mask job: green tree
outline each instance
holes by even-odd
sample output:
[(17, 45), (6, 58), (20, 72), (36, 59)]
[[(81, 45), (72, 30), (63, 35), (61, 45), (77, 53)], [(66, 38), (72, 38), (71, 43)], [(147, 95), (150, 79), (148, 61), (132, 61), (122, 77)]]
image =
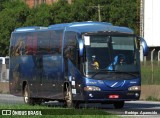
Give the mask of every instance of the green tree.
[[(87, 4), (88, 6), (89, 11), (88, 9), (88, 15), (90, 18), (90, 20), (97, 21), (99, 21), (99, 15), (101, 19), (101, 21), (108, 22), (109, 22), (108, 17), (109, 19), (109, 10), (110, 6), (109, 8), (110, 4), (110, 0), (88, 0)], [(100, 10), (100, 14), (99, 12)]]
[(50, 9), (51, 15), (50, 13), (52, 21), (51, 24), (62, 23), (72, 22), (72, 21), (71, 17), (72, 19), (70, 6), (66, 1), (62, 0), (60, 0), (56, 3), (54, 3), (51, 7), (51, 11)]
[(30, 12), (26, 19), (26, 23), (25, 21), (24, 26), (48, 26), (50, 24), (51, 20), (50, 6), (46, 4), (40, 4), (42, 5), (38, 6), (35, 8), (30, 9)]
[(3, 4), (8, 0), (0, 0), (0, 11), (2, 11), (4, 9)]
[(139, 33), (139, 24), (138, 26), (139, 21), (139, 17), (136, 16), (139, 16), (139, 6), (136, 5), (140, 5), (139, 4), (138, 0), (112, 0), (111, 4), (110, 2), (109, 17), (109, 22), (114, 23), (112, 24), (117, 25), (129, 27), (133, 29), (136, 33)]
[(89, 3), (84, 0), (74, 0), (70, 7), (71, 7), (71, 12), (70, 10), (71, 15), (70, 15), (72, 19), (72, 21), (76, 22), (81, 21), (87, 21), (91, 20), (89, 14), (88, 14), (90, 10), (88, 8), (89, 5), (87, 4)]
[(3, 56), (8, 55), (9, 49), (9, 42), (11, 33), (15, 28), (23, 26), (23, 25), (26, 20), (26, 18), (29, 13), (29, 9), (27, 5), (22, 2), (18, 1), (6, 1), (8, 2), (4, 2), (3, 6), (3, 10), (1, 11), (0, 12), (0, 55)]
[(74, 0), (72, 5), (71, 7), (72, 13), (71, 15), (74, 20), (75, 18), (75, 21), (97, 21), (99, 20), (98, 15), (99, 17), (98, 10), (98, 3), (100, 6), (100, 11), (101, 21), (105, 22), (109, 22), (113, 24), (114, 25), (123, 26), (128, 27), (132, 29), (138, 34), (139, 34), (139, 9), (140, 1), (138, 0), (87, 0), (87, 3), (86, 0)]
[(0, 0), (0, 54), (3, 55), (8, 55), (9, 40), (11, 32), (16, 28), (26, 26), (47, 26), (52, 24), (63, 23), (73, 22), (86, 21), (98, 21), (98, 15), (99, 17), (98, 9), (98, 5), (100, 5), (100, 9), (101, 21), (105, 22), (109, 22), (113, 24), (114, 25), (123, 26), (131, 28), (138, 34), (139, 34), (139, 11), (140, 1), (138, 0), (84, 0), (72, 0), (72, 4), (68, 4), (65, 0), (60, 0), (52, 5), (49, 5), (43, 4), (34, 8), (29, 8), (25, 3), (20, 0)]

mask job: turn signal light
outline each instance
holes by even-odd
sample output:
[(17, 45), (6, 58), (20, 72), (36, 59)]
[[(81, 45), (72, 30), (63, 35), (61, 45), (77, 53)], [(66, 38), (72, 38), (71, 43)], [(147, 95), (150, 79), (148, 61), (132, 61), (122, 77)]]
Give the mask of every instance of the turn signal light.
[(100, 91), (102, 90), (98, 87), (94, 86), (88, 86), (84, 87), (84, 90), (87, 91)]

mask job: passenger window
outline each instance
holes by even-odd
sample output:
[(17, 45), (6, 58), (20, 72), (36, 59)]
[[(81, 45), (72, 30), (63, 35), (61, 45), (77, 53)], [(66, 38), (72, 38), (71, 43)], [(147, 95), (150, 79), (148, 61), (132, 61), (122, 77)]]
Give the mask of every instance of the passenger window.
[(16, 56), (23, 55), (25, 51), (25, 41), (26, 39), (25, 34), (20, 34), (22, 35), (17, 34), (13, 35), (13, 36), (11, 40), (12, 40), (11, 48), (10, 46), (11, 50), (11, 56)]
[(46, 31), (48, 32), (39, 32), (37, 33), (38, 39), (38, 54), (48, 54), (49, 52), (50, 38), (50, 32)]
[(61, 52), (62, 45), (63, 31), (61, 30), (54, 30), (56, 31), (51, 31), (51, 35), (50, 46), (50, 52), (53, 54), (60, 54)]
[(77, 47), (77, 42), (76, 33), (74, 32), (67, 32), (65, 36), (65, 41), (64, 46), (65, 44), (64, 49), (64, 54), (66, 59), (69, 58), (75, 65), (76, 63), (76, 49), (77, 51), (76, 47), (77, 49), (76, 45)]
[(27, 55), (36, 54), (37, 52), (37, 34), (35, 33), (29, 33), (27, 36), (26, 44), (26, 48), (25, 52)]

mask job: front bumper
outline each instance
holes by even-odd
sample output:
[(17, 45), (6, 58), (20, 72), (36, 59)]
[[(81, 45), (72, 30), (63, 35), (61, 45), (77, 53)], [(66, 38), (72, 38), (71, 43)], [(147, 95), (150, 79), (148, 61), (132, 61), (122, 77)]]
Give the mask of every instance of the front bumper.
[[(84, 98), (86, 102), (105, 102), (124, 101), (139, 100), (140, 96), (140, 91), (113, 91), (115, 92), (111, 91), (90, 91), (86, 92), (85, 90), (84, 94)], [(114, 96), (118, 96), (119, 97), (113, 98), (109, 97), (113, 95)]]

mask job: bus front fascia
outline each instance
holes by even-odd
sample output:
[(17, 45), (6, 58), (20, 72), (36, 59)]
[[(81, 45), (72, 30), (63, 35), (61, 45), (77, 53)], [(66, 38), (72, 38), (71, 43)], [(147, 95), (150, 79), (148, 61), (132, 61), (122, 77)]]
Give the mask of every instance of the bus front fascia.
[[(89, 88), (90, 86), (87, 86), (86, 83), (87, 81), (91, 83), (102, 82), (99, 84), (105, 83), (100, 81), (98, 81), (91, 78), (90, 79), (83, 74), (85, 73), (81, 74), (83, 73), (79, 71), (72, 65), (71, 61), (69, 64), (69, 68), (72, 70), (75, 70), (74, 74), (72, 73), (73, 71), (70, 73), (71, 78), (72, 77), (71, 81), (75, 81), (76, 84), (80, 86), (78, 88), (76, 87), (72, 89), (77, 91), (72, 93), (76, 96), (72, 98), (76, 100), (78, 99), (81, 100), (86, 100), (90, 99), (85, 96), (88, 95), (86, 94), (91, 95), (87, 93), (91, 93), (96, 93), (96, 97), (98, 95), (99, 97), (99, 93), (104, 92), (100, 90), (101, 89), (95, 86), (91, 86), (93, 88)], [(125, 92), (129, 92), (125, 94), (130, 94), (134, 93), (134, 96), (136, 96), (134, 100), (135, 100), (139, 99), (140, 91), (140, 75), (136, 80), (136, 78), (132, 80), (127, 80), (129, 85), (129, 83), (132, 83), (137, 82), (137, 86), (135, 83), (135, 86), (131, 86), (131, 87), (127, 89), (132, 89), (130, 90)], [(79, 55), (80, 58), (84, 56), (85, 50), (85, 36), (96, 35), (102, 35), (98, 33), (94, 33), (92, 34), (84, 34), (82, 37), (84, 38), (78, 38)], [(137, 40), (138, 44), (142, 43), (144, 47), (143, 50), (145, 53), (146, 56), (147, 52), (147, 44), (144, 39), (137, 36), (133, 34), (122, 34), (124, 33), (120, 34), (121, 33), (117, 34), (110, 34), (110, 35), (107, 32), (105, 35), (111, 36), (119, 35), (128, 36), (126, 35), (131, 36), (135, 36), (136, 40)], [(121, 99), (124, 100), (131, 100), (134, 98), (129, 98), (127, 99)], [(138, 87), (138, 91), (136, 92), (133, 91), (137, 89)], [(95, 92), (91, 91), (87, 91), (89, 90), (92, 90), (93, 89), (94, 91)], [(138, 45), (138, 49), (139, 47), (141, 45)], [(91, 97), (93, 96), (89, 96), (87, 97)], [(99, 99), (98, 97), (97, 101)], [(104, 33), (102, 34), (104, 35)], [(82, 61), (81, 63), (83, 63)], [(83, 96), (82, 94), (83, 92)], [(111, 94), (110, 92), (109, 94)], [(131, 94), (130, 96), (132, 96)], [(77, 73), (79, 74), (76, 74)], [(133, 88), (134, 87), (136, 88)]]

